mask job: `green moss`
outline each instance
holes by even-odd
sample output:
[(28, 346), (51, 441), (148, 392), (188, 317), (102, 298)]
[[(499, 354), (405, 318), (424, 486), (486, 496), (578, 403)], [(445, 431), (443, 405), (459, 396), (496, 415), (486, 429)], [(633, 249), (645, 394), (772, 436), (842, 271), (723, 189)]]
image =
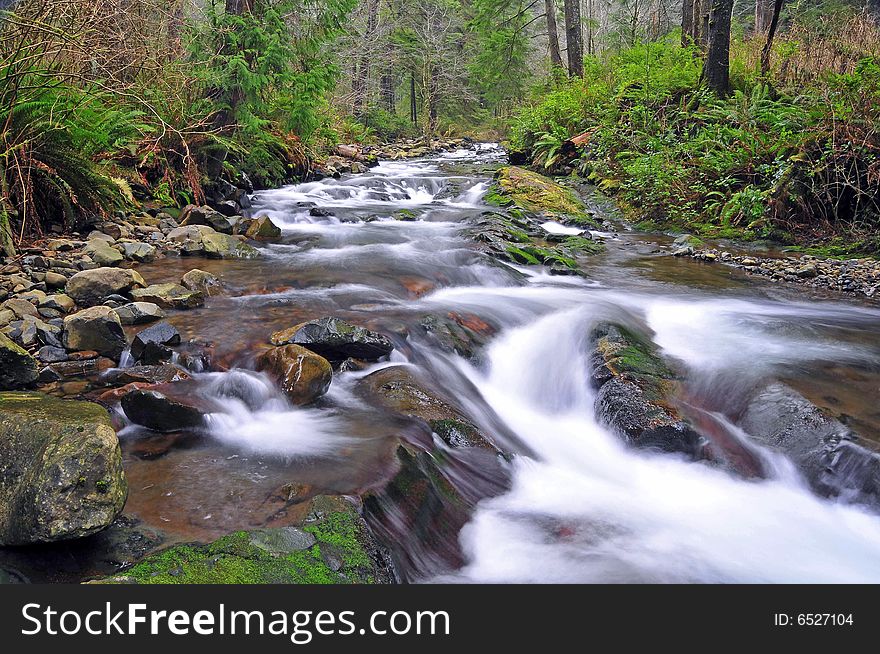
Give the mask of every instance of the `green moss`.
[(325, 543), (334, 547), (341, 552), (346, 565), (355, 568), (367, 568), (371, 566), (371, 559), (363, 544), (364, 536), (361, 524), (350, 512), (333, 512), (317, 525), (308, 526), (304, 530), (313, 534), (320, 543)]
[(406, 221), (413, 221), (417, 218), (417, 214), (413, 211), (408, 209), (402, 209), (395, 211), (392, 215), (392, 217), (397, 220)]
[(565, 248), (575, 252), (590, 255), (602, 253), (606, 250), (605, 245), (601, 242), (576, 236), (565, 238), (562, 244)]
[(582, 201), (569, 189), (540, 174), (518, 167), (506, 167), (498, 170), (496, 174), (496, 182), (486, 194), (486, 201), (497, 206), (509, 206), (513, 204), (527, 211), (544, 214), (553, 217), (562, 217), (579, 222), (594, 223)]
[[(268, 529), (257, 532), (237, 531), (206, 545), (192, 544), (179, 545), (154, 554), (107, 581), (152, 584), (259, 584), (276, 583), (299, 584), (370, 583), (376, 581), (376, 569), (368, 549), (369, 535), (364, 524), (351, 507), (339, 498), (324, 498), (320, 505), (321, 519), (301, 530), (314, 536), (316, 542), (305, 549), (266, 549), (265, 545)], [(323, 509), (333, 506), (349, 508), (325, 513)], [(331, 561), (342, 561), (338, 571), (329, 566)]]
[(508, 255), (514, 262), (530, 265), (539, 265), (542, 263), (538, 259), (523, 249), (512, 245), (510, 245), (505, 249)]

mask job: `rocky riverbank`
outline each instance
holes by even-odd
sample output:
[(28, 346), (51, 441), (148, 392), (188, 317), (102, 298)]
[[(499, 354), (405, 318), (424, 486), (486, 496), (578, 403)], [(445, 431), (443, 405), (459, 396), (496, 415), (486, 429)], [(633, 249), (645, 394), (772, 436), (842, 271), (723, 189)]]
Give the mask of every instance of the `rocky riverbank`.
[(839, 259), (821, 258), (809, 255), (777, 257), (763, 257), (748, 255), (738, 255), (722, 249), (706, 247), (699, 239), (689, 235), (682, 235), (676, 239), (672, 252), (674, 256), (685, 256), (711, 263), (718, 263), (736, 268), (750, 274), (757, 275), (772, 281), (793, 283), (817, 289), (827, 289), (870, 298), (880, 297), (880, 261), (868, 258), (854, 259)]

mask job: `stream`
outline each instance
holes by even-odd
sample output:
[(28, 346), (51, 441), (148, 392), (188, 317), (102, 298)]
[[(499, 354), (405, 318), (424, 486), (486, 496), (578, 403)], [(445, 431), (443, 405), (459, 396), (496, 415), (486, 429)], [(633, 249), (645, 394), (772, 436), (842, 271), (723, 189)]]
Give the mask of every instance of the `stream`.
[[(174, 281), (194, 266), (220, 276), (228, 290), (195, 312), (175, 312), (169, 319), (185, 336), (214, 344), (214, 357), (229, 370), (196, 375), (224, 409), (211, 415), (207, 433), (155, 436), (132, 424), (120, 431), (130, 491), (126, 512), (180, 541), (213, 539), (234, 530), (287, 524), (300, 517), (287, 495), (324, 493), (361, 494), (392, 475), (397, 440), (425, 441), (416, 425), (367, 404), (354, 390), (360, 378), (391, 364), (410, 364), (436, 392), (455, 403), (507, 457), (450, 448), (433, 439), (447, 459), (448, 481), (477, 504), (459, 532), (426, 540), (425, 534), (395, 532), (393, 505), (376, 532), (394, 554), (401, 580), (437, 582), (880, 582), (880, 515), (843, 499), (827, 500), (813, 493), (794, 465), (781, 454), (751, 443), (765, 474), (750, 479), (709, 463), (631, 448), (596, 419), (589, 376), (590, 330), (602, 320), (642, 326), (660, 349), (686, 371), (688, 396), (746, 443), (750, 437), (732, 423), (756, 387), (780, 378), (859, 433), (863, 447), (880, 450), (880, 310), (876, 305), (772, 283), (723, 266), (667, 256), (669, 238), (631, 233), (604, 233), (608, 252), (581, 260), (584, 276), (557, 276), (540, 267), (505, 265), (484, 256), (462, 232), (488, 208), (481, 199), (505, 153), (486, 144), (421, 160), (383, 162), (366, 173), (258, 192), (251, 212), (268, 214), (284, 233), (279, 241), (261, 246), (263, 257), (251, 261), (167, 259), (138, 268), (152, 282)], [(312, 406), (292, 407), (266, 377), (254, 372), (253, 349), (275, 331), (328, 314), (390, 335), (396, 346), (388, 361), (335, 375), (329, 393)], [(470, 361), (440, 347), (420, 326), (427, 316), (453, 316), (485, 326), (490, 341)]]

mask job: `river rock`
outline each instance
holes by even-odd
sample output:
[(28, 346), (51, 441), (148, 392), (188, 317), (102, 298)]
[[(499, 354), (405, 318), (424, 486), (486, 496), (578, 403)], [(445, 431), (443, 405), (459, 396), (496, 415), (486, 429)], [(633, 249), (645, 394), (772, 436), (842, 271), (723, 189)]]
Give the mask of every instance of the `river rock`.
[(114, 309), (123, 325), (133, 325), (142, 324), (165, 318), (165, 312), (156, 304), (149, 302), (132, 302)]
[(116, 366), (116, 362), (106, 357), (98, 357), (89, 359), (71, 360), (51, 364), (45, 368), (40, 373), (40, 381), (53, 381), (63, 378), (69, 378), (90, 377)]
[(153, 261), (159, 252), (155, 246), (141, 242), (136, 242), (132, 243), (121, 243), (123, 256), (127, 259), (139, 262), (146, 262)]
[(45, 272), (45, 282), (48, 288), (63, 288), (67, 282), (67, 277), (56, 272), (50, 271)]
[(278, 238), (282, 235), (282, 230), (276, 225), (272, 221), (268, 216), (260, 216), (251, 220), (246, 230), (245, 235), (249, 238), (257, 240), (268, 240)]
[(69, 313), (75, 309), (75, 303), (68, 295), (59, 293), (59, 294), (48, 295), (38, 306), (42, 309), (52, 309), (60, 312), (61, 313)]
[(753, 439), (765, 446), (780, 451), (796, 464), (814, 490), (825, 496), (838, 497), (880, 508), (880, 456), (857, 444), (858, 436), (847, 426), (825, 413), (792, 388), (781, 382), (774, 382), (757, 392), (739, 418), (738, 424)]
[(124, 295), (136, 288), (146, 286), (142, 277), (135, 271), (128, 269), (123, 269), (104, 267), (80, 272), (72, 276), (68, 281), (65, 293), (81, 306), (88, 307), (101, 304), (107, 296), (116, 294)]
[(202, 293), (206, 297), (220, 295), (223, 289), (220, 280), (213, 274), (197, 269), (192, 269), (181, 277), (181, 283), (185, 288)]
[(2, 307), (13, 312), (17, 318), (22, 319), (28, 316), (36, 318), (40, 315), (39, 314), (36, 306), (27, 300), (19, 298), (13, 298), (4, 302)]
[(415, 369), (409, 366), (391, 366), (370, 374), (358, 381), (356, 391), (372, 403), (405, 416), (422, 420), (451, 447), (478, 447), (498, 451), (465, 415), (435, 393), (427, 389), (427, 385), (419, 378)]
[(169, 432), (204, 426), (205, 409), (181, 394), (174, 393), (173, 383), (146, 390), (136, 390), (125, 395), (121, 402), (124, 413), (134, 423), (156, 431)]
[(169, 323), (163, 321), (140, 331), (132, 340), (130, 351), (133, 358), (147, 365), (155, 364), (170, 359), (172, 355), (172, 350), (166, 346), (179, 344), (181, 340), (178, 330)]
[(136, 301), (151, 302), (162, 308), (183, 310), (196, 308), (204, 305), (204, 297), (202, 293), (188, 289), (178, 284), (170, 283), (156, 284), (140, 289), (135, 289), (131, 294)]
[(67, 351), (62, 347), (58, 347), (47, 345), (45, 345), (38, 351), (37, 356), (39, 360), (45, 363), (55, 363), (65, 361), (69, 358)]
[(371, 361), (375, 361), (389, 354), (393, 349), (393, 345), (389, 339), (383, 335), (343, 321), (339, 318), (327, 317), (299, 324), (293, 327), (272, 334), (270, 341), (275, 345), (293, 344), (302, 346), (332, 361), (342, 361), (349, 357)]
[(0, 545), (19, 545), (50, 542), (87, 536), (108, 527), (124, 507), (127, 491), (119, 443), (107, 411), (93, 403), (59, 400), (40, 393), (1, 393), (0, 398), (0, 530)]
[(113, 359), (118, 360), (127, 343), (120, 319), (113, 309), (105, 306), (96, 306), (68, 316), (64, 319), (64, 332), (63, 339), (64, 347), (70, 351), (93, 350)]
[(106, 243), (108, 242), (98, 239), (91, 239), (83, 250), (94, 262), (100, 266), (113, 266), (123, 261), (125, 257), (118, 251)]
[(234, 236), (221, 233), (215, 232), (210, 234), (206, 234), (202, 235), (203, 250), (206, 256), (210, 258), (219, 258), (223, 259), (230, 258), (248, 259), (258, 257), (259, 253), (256, 249)]
[(591, 357), (592, 379), (598, 390), (595, 402), (597, 415), (629, 443), (637, 447), (684, 453), (696, 458), (701, 456), (703, 439), (683, 418), (674, 405), (673, 397), (678, 383), (676, 375), (659, 356), (655, 348), (649, 340), (622, 326), (605, 324), (596, 328), (590, 337), (595, 346)]
[(131, 384), (150, 385), (164, 384), (187, 380), (192, 378), (186, 371), (176, 365), (168, 364), (160, 365), (138, 365), (109, 371), (101, 380), (108, 385), (127, 385)]
[(192, 207), (182, 221), (180, 226), (205, 225), (210, 227), (215, 231), (231, 235), (235, 222), (223, 214), (207, 206), (202, 207)]
[(0, 332), (0, 390), (12, 390), (25, 387), (37, 381), (39, 374), (38, 362), (25, 350), (11, 340), (4, 334)]
[(148, 556), (134, 565), (96, 583), (155, 584), (185, 584), (200, 583), (223, 584), (353, 584), (391, 584), (396, 579), (389, 555), (377, 542), (353, 501), (337, 496), (317, 496), (308, 501), (298, 513), (304, 516), (296, 524), (233, 533), (205, 545), (178, 545)]
[(283, 391), (294, 404), (301, 405), (310, 403), (327, 392), (332, 380), (332, 367), (326, 359), (303, 347), (296, 345), (286, 345), (272, 348), (261, 355), (258, 360), (258, 368), (275, 378)]

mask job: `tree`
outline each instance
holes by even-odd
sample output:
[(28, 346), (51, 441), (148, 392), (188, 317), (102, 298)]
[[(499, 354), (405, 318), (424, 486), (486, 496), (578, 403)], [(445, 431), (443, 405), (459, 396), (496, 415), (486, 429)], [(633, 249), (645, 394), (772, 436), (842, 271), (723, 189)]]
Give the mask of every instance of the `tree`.
[(372, 52), (371, 47), (374, 43), (378, 24), (379, 0), (367, 0), (367, 18), (366, 27), (358, 58), (353, 80), (353, 113), (356, 118), (362, 119), (366, 108)]
[(759, 35), (767, 33), (770, 27), (774, 13), (774, 8), (775, 0), (755, 0), (755, 35)]
[(682, 47), (687, 47), (693, 44), (695, 40), (694, 36), (695, 18), (694, 14), (695, 6), (699, 0), (682, 0), (682, 18), (681, 27)]
[(727, 96), (730, 90), (729, 66), (731, 25), (734, 0), (712, 0), (708, 32), (708, 49), (704, 69), (704, 76), (709, 87), (720, 96)]
[(551, 67), (565, 68), (561, 56), (556, 15), (557, 9), (555, 0), (544, 0), (548, 36)]
[(774, 0), (772, 15), (767, 34), (767, 38), (762, 51), (761, 60), (761, 73), (765, 78), (769, 72), (770, 64), (770, 58), (773, 42), (777, 29), (782, 8), (784, 4), (784, 0)]
[(580, 11), (580, 0), (564, 0), (564, 7), (565, 19), (568, 68), (570, 77), (583, 77), (583, 54), (582, 31)]

